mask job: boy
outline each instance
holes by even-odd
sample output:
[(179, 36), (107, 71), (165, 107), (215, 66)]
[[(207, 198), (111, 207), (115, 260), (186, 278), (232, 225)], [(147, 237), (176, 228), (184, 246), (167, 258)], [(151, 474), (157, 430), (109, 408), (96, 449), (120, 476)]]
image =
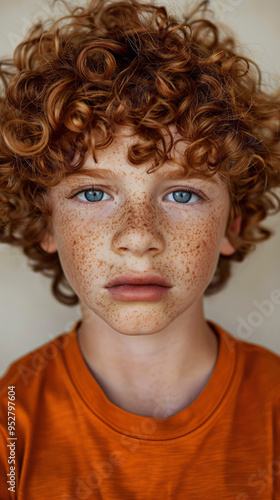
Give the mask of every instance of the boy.
[[(219, 290), (229, 278), (231, 260), (241, 261), (257, 242), (269, 238), (270, 232), (258, 224), (279, 204), (274, 188), (280, 185), (279, 150), (279, 99), (262, 91), (248, 60), (236, 54), (233, 40), (222, 37), (216, 25), (204, 19), (189, 18), (180, 23), (162, 7), (130, 1), (110, 3), (96, 0), (81, 8), (68, 7), (69, 15), (53, 26), (35, 25), (27, 40), (16, 48), (13, 64), (1, 73), (5, 88), (1, 103), (1, 242), (21, 245), (36, 270), (52, 277), (54, 296), (64, 304), (81, 306), (82, 317), (72, 329), (13, 363), (1, 380), (1, 499), (126, 499), (232, 499), (239, 500), (280, 498), (280, 357), (266, 349), (235, 338), (218, 325), (203, 318), (203, 295)], [(73, 291), (71, 297), (62, 290), (63, 286)]]

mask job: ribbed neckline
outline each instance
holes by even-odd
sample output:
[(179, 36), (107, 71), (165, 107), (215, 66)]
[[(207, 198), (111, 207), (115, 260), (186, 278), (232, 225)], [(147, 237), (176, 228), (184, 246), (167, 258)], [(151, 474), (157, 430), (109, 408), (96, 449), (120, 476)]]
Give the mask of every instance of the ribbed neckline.
[(134, 414), (120, 408), (108, 399), (87, 366), (79, 347), (77, 330), (82, 320), (78, 320), (69, 334), (70, 340), (64, 353), (70, 376), (77, 390), (91, 412), (106, 425), (118, 432), (144, 441), (164, 441), (184, 436), (188, 434), (201, 431), (201, 426), (209, 424), (222, 406), (227, 394), (235, 372), (236, 354), (236, 346), (238, 342), (233, 341), (234, 337), (227, 332), (218, 325), (209, 320), (207, 322), (217, 336), (219, 341), (217, 359), (211, 376), (203, 390), (191, 404), (174, 415), (166, 418), (146, 417)]

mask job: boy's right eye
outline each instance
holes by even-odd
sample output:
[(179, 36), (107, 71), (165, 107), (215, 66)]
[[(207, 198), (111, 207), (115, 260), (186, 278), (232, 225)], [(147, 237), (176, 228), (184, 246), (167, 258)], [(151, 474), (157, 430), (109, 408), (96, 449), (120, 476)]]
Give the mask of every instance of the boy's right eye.
[(90, 188), (82, 191), (80, 191), (69, 198), (77, 198), (85, 202), (97, 202), (102, 201), (104, 200), (104, 196), (108, 196), (107, 200), (108, 199), (113, 198), (102, 190), (94, 188)]

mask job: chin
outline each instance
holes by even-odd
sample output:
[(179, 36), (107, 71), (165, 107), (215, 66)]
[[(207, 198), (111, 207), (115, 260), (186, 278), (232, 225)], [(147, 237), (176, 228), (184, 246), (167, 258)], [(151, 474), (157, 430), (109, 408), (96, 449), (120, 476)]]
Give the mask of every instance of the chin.
[(148, 335), (155, 334), (161, 331), (168, 326), (168, 325), (172, 320), (167, 321), (166, 318), (156, 321), (155, 318), (152, 322), (150, 314), (146, 321), (141, 314), (141, 318), (135, 318), (135, 316), (130, 318), (123, 318), (118, 320), (118, 322), (111, 321), (107, 322), (110, 327), (119, 333), (125, 335), (131, 336), (144, 335)]

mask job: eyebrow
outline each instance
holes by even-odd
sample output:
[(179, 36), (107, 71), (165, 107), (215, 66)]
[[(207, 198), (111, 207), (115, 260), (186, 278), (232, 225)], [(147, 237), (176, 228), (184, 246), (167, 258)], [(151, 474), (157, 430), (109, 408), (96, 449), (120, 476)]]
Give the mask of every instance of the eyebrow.
[[(72, 177), (76, 177), (84, 175), (95, 178), (106, 179), (108, 178), (113, 179), (118, 179), (118, 174), (111, 170), (103, 168), (93, 168), (89, 169), (85, 168), (78, 169), (80, 170), (65, 173), (67, 178)], [(182, 171), (175, 170), (171, 170), (163, 172), (159, 168), (155, 173), (156, 177), (161, 180), (169, 180), (167, 179), (174, 180), (186, 180), (196, 178), (200, 178), (195, 171), (190, 171), (187, 177), (182, 177)], [(200, 179), (204, 180), (209, 181), (217, 184), (217, 180), (212, 177), (205, 177)]]
[(103, 179), (110, 178), (116, 179), (118, 176), (115, 172), (107, 169), (93, 168), (89, 169), (83, 168), (79, 169), (79, 170), (66, 173), (66, 177), (75, 177), (85, 175), (92, 177), (99, 178)]

